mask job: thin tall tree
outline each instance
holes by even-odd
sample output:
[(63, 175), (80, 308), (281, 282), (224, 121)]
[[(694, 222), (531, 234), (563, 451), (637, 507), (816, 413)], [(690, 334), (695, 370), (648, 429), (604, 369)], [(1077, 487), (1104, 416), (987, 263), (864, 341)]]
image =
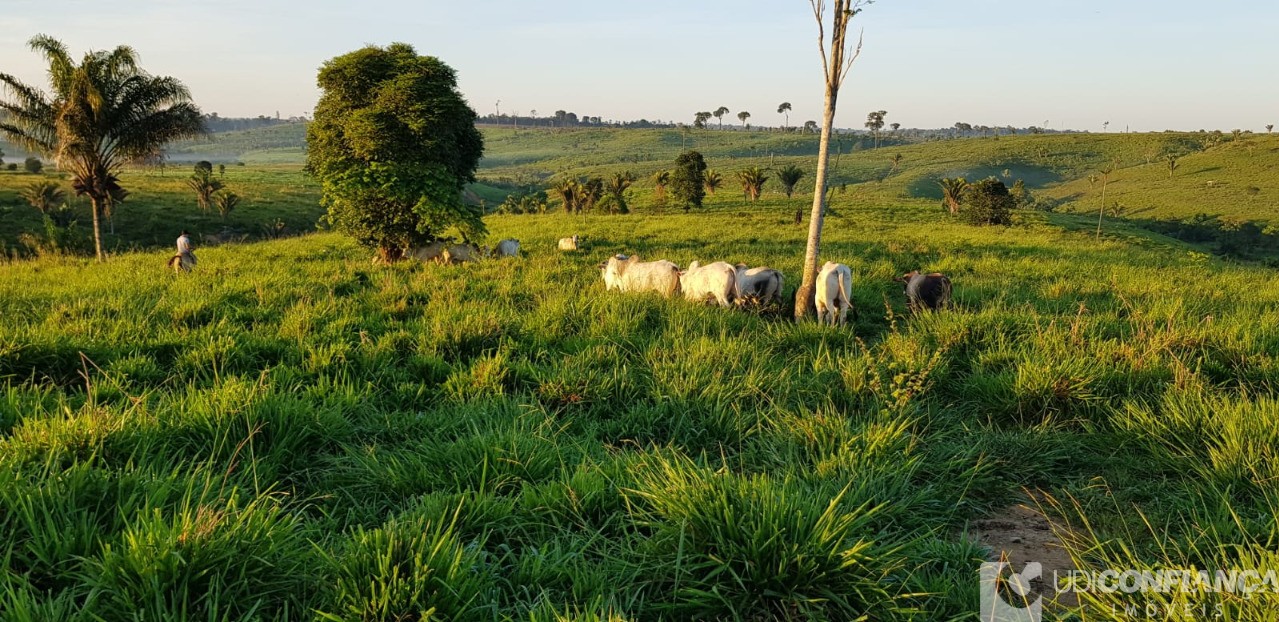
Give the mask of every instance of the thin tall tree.
[(1101, 205), (1099, 211), (1099, 217), (1096, 237), (1099, 241), (1102, 230), (1102, 221), (1104, 216), (1106, 196), (1106, 191), (1110, 177), (1116, 169), (1116, 165), (1112, 163), (1098, 171), (1103, 185), (1101, 195)]
[(70, 174), (75, 194), (89, 196), (92, 212), (96, 255), (99, 262), (105, 258), (100, 225), (100, 217), (127, 194), (117, 178), (124, 164), (154, 156), (169, 142), (206, 133), (202, 114), (191, 101), (189, 90), (175, 78), (151, 76), (140, 68), (135, 50), (124, 45), (109, 51), (89, 51), (78, 65), (61, 42), (44, 34), (31, 39), (28, 46), (48, 63), (49, 95), (6, 73), (0, 73), (0, 81), (10, 98), (0, 102), (5, 119), (0, 125), (0, 134), (28, 151), (52, 155), (61, 170)]
[(792, 104), (788, 102), (782, 102), (778, 108), (778, 114), (785, 114), (785, 122), (783, 127), (783, 131), (787, 131), (789, 127), (789, 113), (792, 109)]
[(839, 91), (853, 64), (860, 54), (863, 39), (860, 35), (855, 45), (850, 45), (846, 37), (848, 25), (857, 14), (861, 12), (869, 0), (834, 0), (830, 16), (831, 34), (828, 53), (825, 24), (826, 0), (809, 0), (818, 28), (818, 44), (825, 80), (825, 96), (823, 122), (815, 178), (813, 202), (804, 262), (802, 279), (797, 292), (795, 314), (797, 321), (815, 314), (813, 294), (815, 289), (821, 235), (826, 205), (827, 170), (829, 162), (829, 151)]
[(737, 116), (742, 123), (744, 129), (746, 126), (746, 122), (748, 118), (752, 115), (746, 111), (740, 111)]
[(722, 129), (723, 116), (729, 113), (730, 111), (727, 107), (721, 106), (714, 111), (713, 115), (717, 120), (719, 125), (719, 129)]

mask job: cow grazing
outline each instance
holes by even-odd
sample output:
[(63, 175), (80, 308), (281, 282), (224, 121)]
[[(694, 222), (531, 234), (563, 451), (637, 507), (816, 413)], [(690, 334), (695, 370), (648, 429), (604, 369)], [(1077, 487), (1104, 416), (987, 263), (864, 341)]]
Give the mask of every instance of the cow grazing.
[(730, 307), (737, 294), (737, 281), (735, 268), (724, 262), (717, 262), (702, 266), (695, 261), (689, 265), (688, 269), (680, 273), (680, 285), (686, 300), (703, 301), (711, 297), (720, 307)]
[(918, 312), (926, 309), (936, 311), (950, 304), (952, 292), (952, 285), (949, 278), (940, 273), (922, 274), (917, 271), (913, 271), (893, 280), (903, 284), (909, 307), (912, 312)]
[(768, 305), (775, 302), (780, 303), (783, 289), (783, 276), (780, 271), (765, 267), (747, 268), (746, 264), (739, 263), (735, 267), (735, 275), (737, 290), (736, 302), (740, 305), (749, 303), (760, 305)]
[(478, 248), (470, 244), (462, 243), (464, 244), (453, 244), (446, 247), (443, 251), (440, 257), (443, 263), (452, 264), (456, 264), (473, 261), (478, 258), (479, 254)]
[(828, 323), (832, 326), (846, 324), (846, 315), (852, 307), (849, 297), (852, 281), (851, 269), (847, 265), (830, 262), (826, 262), (817, 276), (816, 285), (815, 303), (819, 322)]
[(617, 290), (623, 292), (655, 291), (667, 297), (681, 294), (681, 286), (678, 266), (671, 262), (662, 260), (644, 263), (639, 262), (639, 258), (634, 256), (617, 255), (598, 265), (607, 290)]
[(424, 262), (440, 260), (447, 247), (446, 242), (438, 240), (428, 244), (407, 249), (404, 254), (404, 258), (409, 258)]
[(572, 237), (562, 238), (558, 241), (558, 248), (562, 251), (576, 251), (579, 247), (579, 236), (575, 234)]
[(520, 249), (520, 244), (518, 240), (514, 239), (505, 239), (498, 242), (493, 251), (493, 256), (498, 257), (515, 257), (519, 255)]

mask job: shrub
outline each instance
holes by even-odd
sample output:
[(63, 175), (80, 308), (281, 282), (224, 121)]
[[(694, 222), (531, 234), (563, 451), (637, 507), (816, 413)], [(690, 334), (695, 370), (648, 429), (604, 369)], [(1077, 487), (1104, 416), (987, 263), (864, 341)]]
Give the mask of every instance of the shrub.
[(43, 163), (39, 158), (33, 157), (27, 157), (24, 162), (24, 169), (27, 173), (34, 174), (38, 174), (42, 172), (43, 168)]
[(1011, 210), (1016, 206), (1016, 201), (1002, 181), (993, 177), (970, 184), (964, 193), (959, 216), (970, 225), (1011, 225)]

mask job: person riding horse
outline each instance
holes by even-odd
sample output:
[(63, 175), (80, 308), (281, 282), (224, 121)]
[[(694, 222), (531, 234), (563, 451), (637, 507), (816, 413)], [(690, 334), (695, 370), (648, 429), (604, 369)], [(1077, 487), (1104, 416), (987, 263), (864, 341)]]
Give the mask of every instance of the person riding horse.
[(189, 272), (196, 265), (197, 261), (192, 249), (189, 233), (184, 229), (176, 241), (177, 252), (168, 262), (169, 267), (173, 268), (175, 272)]

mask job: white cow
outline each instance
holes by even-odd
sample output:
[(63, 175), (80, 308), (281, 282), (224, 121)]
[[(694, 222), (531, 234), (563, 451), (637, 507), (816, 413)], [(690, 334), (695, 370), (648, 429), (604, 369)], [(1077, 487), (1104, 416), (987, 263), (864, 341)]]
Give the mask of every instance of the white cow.
[(561, 238), (558, 242), (558, 248), (562, 251), (578, 251), (579, 237), (577, 234), (567, 238)]
[(494, 249), (493, 255), (496, 257), (515, 257), (519, 255), (520, 247), (519, 241), (515, 239), (504, 239), (499, 242)]
[(780, 271), (765, 267), (747, 268), (746, 264), (739, 263), (735, 267), (735, 273), (737, 288), (737, 294), (736, 303), (741, 304), (752, 303), (762, 305), (768, 305), (776, 302), (780, 303), (783, 290), (783, 276)]
[(830, 262), (826, 262), (819, 273), (816, 282), (815, 302), (819, 322), (827, 322), (832, 326), (845, 324), (847, 311), (852, 307), (849, 297), (852, 281), (851, 269), (847, 265)]
[(639, 258), (634, 256), (617, 255), (599, 265), (607, 290), (616, 290), (624, 292), (656, 291), (667, 297), (677, 295), (681, 292), (681, 288), (678, 265), (664, 260), (643, 263), (639, 262)]
[(686, 299), (702, 302), (711, 297), (720, 307), (728, 307), (736, 297), (737, 289), (736, 271), (732, 266), (724, 262), (716, 262), (702, 267), (696, 260), (689, 265), (687, 270), (680, 273), (680, 285)]

